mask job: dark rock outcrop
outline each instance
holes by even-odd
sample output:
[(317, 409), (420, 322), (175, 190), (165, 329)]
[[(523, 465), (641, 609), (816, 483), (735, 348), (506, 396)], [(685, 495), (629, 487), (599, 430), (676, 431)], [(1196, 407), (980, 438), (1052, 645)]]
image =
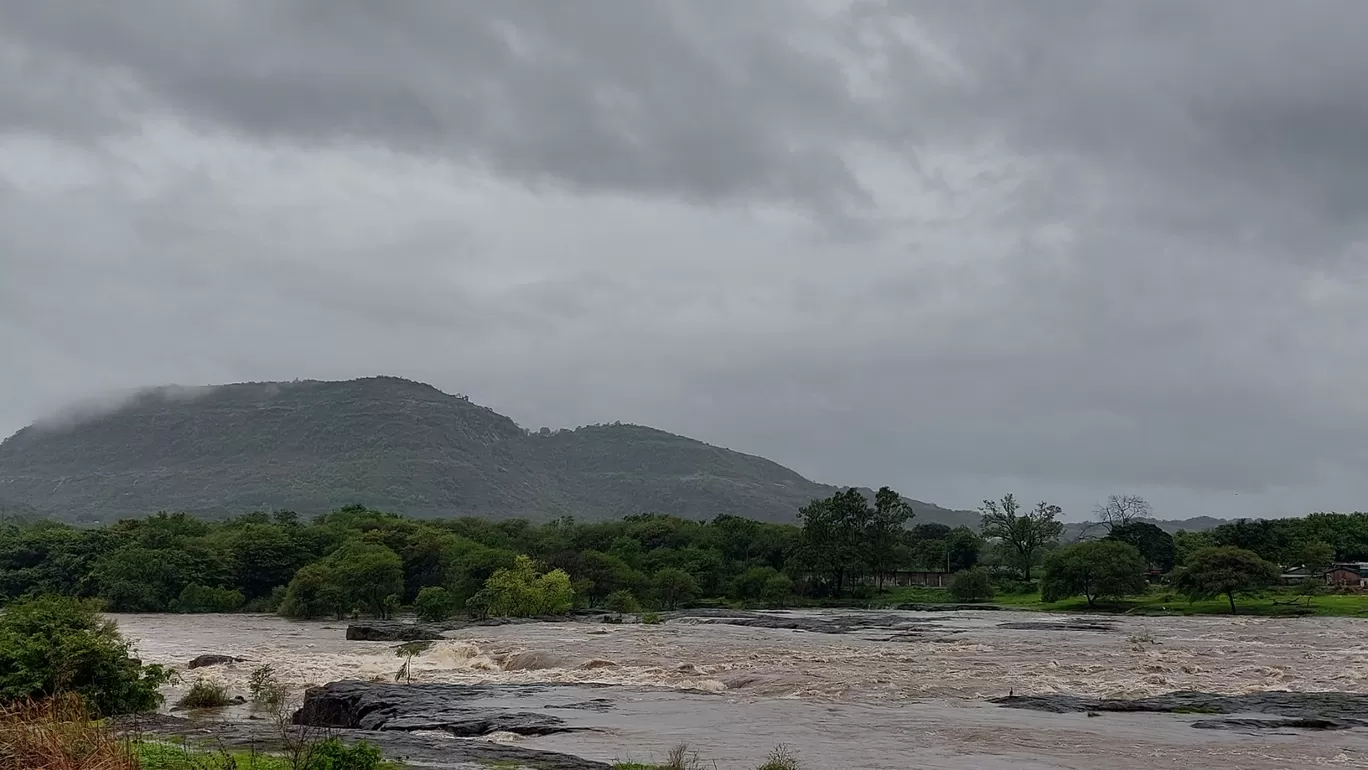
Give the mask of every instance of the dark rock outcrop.
[(716, 624), (777, 629), (787, 629), (830, 634), (845, 634), (873, 629), (880, 630), (904, 630), (926, 626), (931, 621), (889, 614), (873, 614), (817, 616), (811, 615), (787, 615), (768, 613), (702, 609), (681, 611), (670, 614), (667, 619), (674, 622), (694, 624)]
[(228, 655), (214, 654), (205, 654), (197, 657), (190, 661), (188, 665), (188, 669), (194, 669), (211, 666), (235, 663), (244, 662), (244, 659)]
[(1285, 728), (1304, 729), (1339, 729), (1368, 726), (1368, 694), (1329, 692), (1267, 692), (1228, 696), (1186, 691), (1138, 699), (1102, 699), (1059, 695), (1015, 696), (1000, 697), (990, 701), (1001, 706), (1057, 713), (1088, 712), (1142, 712), (1215, 715), (1238, 714), (1264, 714), (1283, 718), (1278, 720), (1240, 719), (1197, 721), (1192, 726), (1207, 729)]
[(398, 622), (379, 621), (370, 623), (348, 625), (346, 632), (346, 639), (352, 641), (370, 641), (399, 642), (437, 640), (444, 638), (441, 627)]
[(1062, 619), (1064, 620), (1007, 622), (998, 624), (998, 628), (1020, 630), (1065, 631), (1083, 631), (1106, 632), (1115, 631), (1115, 621), (1108, 619)]
[(1200, 729), (1229, 730), (1235, 731), (1288, 729), (1311, 730), (1344, 730), (1357, 726), (1351, 723), (1325, 719), (1273, 719), (1233, 718), (1216, 720), (1200, 720), (1192, 723), (1192, 727)]
[[(426, 768), (448, 768), (452, 770), (467, 770), (471, 767), (530, 767), (542, 770), (611, 770), (611, 765), (570, 755), (484, 741), (457, 740), (398, 731), (379, 732), (348, 729), (333, 729), (328, 733), (348, 743), (363, 740), (378, 746), (386, 758)], [(144, 738), (154, 736), (232, 750), (279, 751), (284, 749), (282, 737), (275, 725), (264, 722), (190, 720), (165, 713), (115, 717), (110, 724), (118, 733)]]
[(435, 730), (461, 737), (475, 737), (497, 732), (507, 732), (523, 735), (546, 735), (573, 730), (561, 718), (543, 713), (505, 709), (489, 702), (490, 698), (511, 690), (490, 686), (449, 684), (396, 685), (357, 681), (340, 681), (307, 690), (302, 707), (292, 717), (293, 724), (319, 727), (387, 731)]

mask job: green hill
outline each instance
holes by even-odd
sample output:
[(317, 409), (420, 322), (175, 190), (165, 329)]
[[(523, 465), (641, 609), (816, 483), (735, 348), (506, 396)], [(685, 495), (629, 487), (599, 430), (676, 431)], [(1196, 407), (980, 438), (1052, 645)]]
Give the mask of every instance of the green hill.
[[(313, 514), (356, 502), (412, 515), (550, 518), (567, 514), (586, 519), (612, 518), (641, 512), (664, 512), (695, 518), (727, 513), (774, 521), (793, 521), (798, 506), (834, 491), (773, 462), (643, 426), (615, 424), (531, 433), (494, 411), (420, 383), (388, 376), (341, 382), (300, 381), (149, 390), (110, 412), (77, 420), (28, 426), (0, 444), (0, 499), (69, 519), (102, 520), (163, 510), (218, 514), (282, 508)], [(920, 522), (975, 523), (977, 515), (913, 501)]]

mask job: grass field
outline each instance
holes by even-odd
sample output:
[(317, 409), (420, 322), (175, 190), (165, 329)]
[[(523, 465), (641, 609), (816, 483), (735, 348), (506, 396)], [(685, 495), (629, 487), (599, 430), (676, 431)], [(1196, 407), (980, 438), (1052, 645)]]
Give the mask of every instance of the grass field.
[[(1146, 595), (1089, 607), (1082, 597), (1048, 603), (1041, 601), (1038, 593), (1016, 594), (1000, 594), (983, 604), (1033, 611), (1054, 612), (1094, 612), (1162, 615), (1187, 615), (1230, 614), (1230, 606), (1225, 598), (1191, 602), (1162, 586), (1156, 586)], [(1368, 594), (1330, 594), (1313, 597), (1308, 607), (1304, 601), (1296, 605), (1289, 604), (1297, 596), (1291, 591), (1271, 590), (1260, 596), (1236, 598), (1237, 614), (1256, 616), (1327, 616), (1368, 617)], [(956, 603), (945, 589), (909, 587), (894, 589), (877, 595), (870, 603), (876, 606), (891, 606), (916, 603)]]

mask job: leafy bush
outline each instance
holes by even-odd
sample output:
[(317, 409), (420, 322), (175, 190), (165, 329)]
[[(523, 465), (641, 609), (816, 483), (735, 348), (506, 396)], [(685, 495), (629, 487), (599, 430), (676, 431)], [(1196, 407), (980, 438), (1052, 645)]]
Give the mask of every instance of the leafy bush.
[(767, 579), (762, 589), (761, 598), (765, 603), (772, 607), (782, 607), (793, 593), (794, 581), (787, 576), (782, 574), (777, 574)]
[(800, 770), (802, 766), (799, 761), (797, 752), (783, 744), (779, 744), (771, 750), (765, 762), (759, 766), (756, 770)]
[(249, 693), (254, 704), (267, 707), (278, 707), (284, 703), (288, 689), (278, 679), (272, 665), (267, 664), (254, 669), (250, 674), (248, 680)]
[(455, 596), (444, 588), (435, 586), (421, 588), (414, 602), (414, 609), (419, 620), (427, 622), (439, 622), (448, 620), (455, 614), (458, 604)]
[(640, 623), (650, 625), (656, 625), (664, 623), (661, 615), (655, 612), (647, 612), (640, 616)]
[(605, 609), (611, 612), (622, 613), (634, 613), (640, 611), (640, 604), (632, 593), (626, 590), (618, 590), (609, 595), (605, 602)]
[(243, 607), (245, 600), (241, 592), (231, 589), (205, 586), (195, 583), (186, 585), (173, 604), (175, 611), (185, 613), (222, 613), (235, 612)]
[(699, 586), (691, 574), (681, 569), (671, 567), (660, 570), (652, 576), (652, 585), (654, 593), (661, 606), (667, 609), (675, 609), (680, 605), (696, 598), (699, 594)]
[(228, 705), (232, 702), (225, 687), (217, 682), (202, 678), (195, 681), (191, 688), (176, 704), (178, 708), (197, 709), (220, 708)]
[(564, 614), (573, 607), (574, 594), (568, 574), (562, 570), (553, 570), (544, 574), (538, 574), (530, 557), (519, 555), (512, 567), (497, 570), (486, 583), (484, 590), (488, 592), (488, 613), (495, 616), (518, 617)]
[(163, 700), (157, 689), (172, 678), (172, 671), (157, 665), (143, 665), (131, 655), (130, 645), (118, 632), (115, 624), (99, 617), (95, 604), (59, 595), (11, 602), (0, 616), (0, 702), (8, 703), (66, 693), (78, 693), (100, 716), (154, 710)]
[(368, 742), (362, 741), (348, 746), (336, 738), (328, 738), (318, 743), (310, 753), (307, 770), (377, 770), (382, 767), (382, 756), (378, 748)]
[(975, 567), (956, 574), (951, 580), (948, 589), (951, 596), (958, 601), (978, 601), (991, 599), (993, 595), (993, 590), (990, 577), (986, 569), (979, 567)]

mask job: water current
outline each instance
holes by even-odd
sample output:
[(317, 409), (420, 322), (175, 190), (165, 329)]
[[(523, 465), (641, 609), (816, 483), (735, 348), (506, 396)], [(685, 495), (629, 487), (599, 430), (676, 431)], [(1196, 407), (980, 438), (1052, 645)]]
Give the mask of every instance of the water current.
[[(1181, 690), (1236, 694), (1270, 691), (1364, 691), (1368, 673), (1368, 623), (1354, 619), (1279, 619), (1215, 617), (1117, 618), (1108, 630), (1050, 625), (1061, 618), (1027, 613), (970, 611), (947, 613), (896, 613), (901, 623), (841, 634), (675, 621), (656, 626), (561, 622), (458, 629), (412, 662), (413, 682), (573, 685), (558, 692), (612, 701), (611, 709), (574, 713), (575, 724), (594, 729), (517, 740), (520, 744), (609, 761), (659, 759), (676, 743), (687, 742), (719, 769), (753, 767), (779, 742), (796, 749), (810, 770), (937, 768), (1273, 768), (1362, 765), (1368, 761), (1368, 730), (1231, 732), (1192, 729), (1197, 714), (1052, 714), (1001, 708), (984, 700), (1011, 693), (1141, 697)], [(239, 656), (247, 662), (195, 671), (244, 694), (250, 670), (269, 662), (294, 691), (340, 679), (391, 681), (400, 665), (392, 643), (345, 641), (345, 623), (288, 621), (269, 615), (119, 615), (116, 619), (145, 661), (181, 666), (203, 652)], [(1045, 622), (1045, 627), (1010, 627)]]

